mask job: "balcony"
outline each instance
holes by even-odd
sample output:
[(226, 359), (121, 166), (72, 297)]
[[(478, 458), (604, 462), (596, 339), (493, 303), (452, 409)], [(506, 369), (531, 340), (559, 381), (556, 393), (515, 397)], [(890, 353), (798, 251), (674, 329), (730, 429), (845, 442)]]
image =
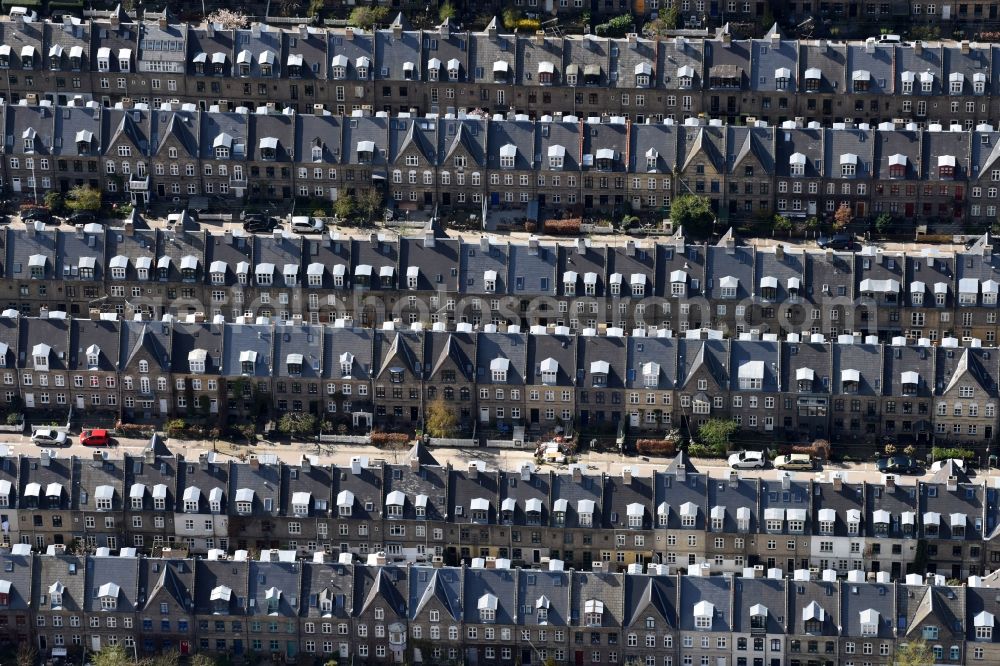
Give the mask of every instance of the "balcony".
[(247, 179), (244, 177), (231, 176), (229, 181), (230, 187), (237, 188), (247, 188)]
[(139, 174), (132, 174), (129, 179), (129, 190), (135, 192), (145, 192), (149, 191), (150, 179), (148, 174), (140, 176)]

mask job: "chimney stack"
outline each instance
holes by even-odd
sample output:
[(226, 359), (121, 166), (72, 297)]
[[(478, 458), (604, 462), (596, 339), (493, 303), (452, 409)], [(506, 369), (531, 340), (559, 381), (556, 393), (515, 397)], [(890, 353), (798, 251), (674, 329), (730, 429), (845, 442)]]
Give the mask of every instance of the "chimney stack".
[(468, 463), (468, 475), (470, 479), (478, 479), (478, 465), (475, 461)]
[(631, 467), (624, 467), (622, 471), (622, 479), (624, 485), (631, 485), (632, 481), (632, 471)]
[(572, 471), (573, 480), (576, 484), (582, 482), (582, 468), (578, 465), (574, 465)]

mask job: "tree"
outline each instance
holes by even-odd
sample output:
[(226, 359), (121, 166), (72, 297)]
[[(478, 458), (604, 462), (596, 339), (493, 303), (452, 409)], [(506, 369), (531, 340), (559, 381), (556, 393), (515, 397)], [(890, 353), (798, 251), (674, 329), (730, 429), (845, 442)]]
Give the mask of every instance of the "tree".
[(880, 234), (886, 234), (892, 226), (893, 219), (889, 213), (882, 213), (876, 218), (875, 225), (876, 231)]
[(793, 229), (793, 225), (790, 219), (780, 214), (776, 214), (773, 219), (773, 228), (775, 232), (780, 232), (789, 235)]
[(248, 16), (242, 12), (230, 9), (220, 8), (209, 14), (206, 18), (209, 23), (221, 25), (225, 28), (230, 29), (243, 28), (247, 26), (249, 22)]
[(382, 6), (369, 7), (367, 6), (361, 6), (353, 9), (348, 18), (349, 25), (363, 29), (367, 29), (371, 28), (377, 24), (383, 23), (389, 18), (389, 8)]
[(317, 426), (317, 420), (315, 416), (311, 414), (297, 412), (295, 413), (287, 413), (281, 416), (278, 423), (278, 429), (285, 434), (303, 437), (315, 434)]
[(932, 666), (935, 662), (934, 656), (931, 650), (923, 639), (901, 644), (896, 651), (893, 662), (894, 666)]
[(37, 662), (37, 652), (31, 642), (23, 642), (19, 643), (16, 655), (16, 666), (34, 666)]
[(699, 427), (696, 438), (698, 442), (720, 453), (725, 451), (728, 447), (730, 437), (737, 432), (738, 426), (734, 421), (730, 420), (716, 418), (711, 420)]
[(449, 1), (447, 1), (439, 7), (439, 11), (438, 13), (440, 21), (443, 23), (447, 20), (453, 19), (457, 16), (457, 12), (453, 4)]
[(92, 666), (128, 666), (131, 662), (131, 657), (126, 652), (123, 646), (118, 645), (116, 646), (107, 646), (102, 649), (91, 657)]
[(843, 203), (836, 211), (834, 215), (834, 228), (837, 230), (843, 230), (853, 219), (853, 214), (849, 205)]
[(380, 214), (383, 207), (383, 197), (381, 193), (377, 188), (372, 187), (361, 191), (358, 196), (357, 203), (359, 211), (364, 216), (366, 220), (370, 221)]
[(447, 438), (454, 436), (458, 429), (458, 420), (454, 411), (441, 397), (431, 402), (427, 408), (426, 431), (433, 437)]
[(216, 666), (215, 660), (206, 654), (198, 653), (191, 657), (190, 662), (190, 666)]
[(59, 191), (48, 191), (44, 196), (43, 201), (46, 207), (47, 207), (54, 212), (58, 212), (62, 210), (64, 206), (64, 197)]
[(100, 209), (102, 204), (102, 195), (99, 189), (87, 186), (79, 185), (70, 190), (66, 199), (66, 206), (75, 212), (86, 211), (94, 212)]
[(143, 659), (142, 666), (178, 666), (180, 659), (179, 651), (166, 651), (144, 660)]
[(509, 7), (504, 9), (502, 15), (503, 26), (509, 30), (516, 30), (517, 24), (521, 17), (521, 13), (517, 8)]
[(685, 194), (675, 198), (671, 203), (670, 212), (671, 219), (675, 227), (682, 226), (687, 230), (697, 235), (706, 235), (710, 232), (715, 216), (707, 197)]
[(338, 197), (333, 206), (333, 211), (336, 216), (342, 220), (346, 221), (354, 216), (356, 207), (354, 198), (351, 195), (345, 194)]

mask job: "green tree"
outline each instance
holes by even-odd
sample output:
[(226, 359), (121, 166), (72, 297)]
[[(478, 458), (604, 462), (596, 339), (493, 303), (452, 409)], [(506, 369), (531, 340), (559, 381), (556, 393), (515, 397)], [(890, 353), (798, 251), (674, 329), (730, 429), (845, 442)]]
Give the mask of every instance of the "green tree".
[(730, 438), (737, 432), (738, 426), (734, 421), (730, 420), (715, 418), (708, 421), (703, 425), (699, 427), (696, 438), (699, 443), (709, 448), (718, 453), (726, 452)]
[(834, 228), (837, 230), (843, 230), (853, 219), (853, 214), (849, 205), (843, 203), (836, 211), (834, 215)]
[(690, 194), (684, 194), (672, 200), (670, 210), (670, 217), (675, 227), (682, 226), (690, 233), (697, 235), (706, 235), (710, 233), (715, 216), (707, 197)]
[(282, 415), (278, 423), (278, 429), (285, 434), (303, 437), (315, 434), (317, 427), (317, 419), (314, 415), (300, 412), (295, 412)]
[(893, 661), (894, 666), (932, 666), (935, 662), (932, 651), (922, 639), (900, 645), (896, 650)]
[(384, 23), (389, 18), (389, 8), (382, 6), (361, 6), (353, 8), (348, 18), (349, 25), (367, 30), (378, 24)]
[(354, 216), (356, 207), (354, 199), (351, 195), (343, 194), (337, 198), (333, 205), (333, 211), (336, 216), (342, 220), (346, 221)]
[(438, 437), (445, 438), (454, 436), (458, 429), (458, 420), (454, 410), (440, 397), (431, 402), (427, 408), (426, 431), (433, 437)]
[(892, 226), (893, 220), (892, 216), (888, 213), (882, 213), (876, 218), (875, 225), (876, 231), (880, 234), (886, 234)]
[(44, 196), (43, 201), (46, 207), (47, 207), (54, 212), (60, 212), (64, 206), (64, 197), (59, 191), (49, 191)]
[(793, 228), (793, 224), (790, 219), (780, 214), (776, 214), (773, 219), (773, 227), (774, 231), (790, 235)]
[(517, 24), (521, 17), (521, 11), (512, 7), (508, 7), (503, 10), (502, 17), (503, 26), (509, 30), (516, 30)]
[(439, 7), (438, 15), (441, 22), (455, 18), (457, 14), (455, 7), (449, 0)]
[(381, 192), (377, 188), (371, 187), (360, 192), (357, 199), (357, 206), (360, 213), (369, 221), (380, 215), (383, 208), (383, 197)]
[(102, 202), (102, 195), (99, 189), (87, 186), (79, 185), (70, 190), (67, 196), (66, 203), (67, 207), (76, 212), (85, 211), (95, 212), (101, 208)]
[(92, 655), (91, 660), (93, 666), (128, 666), (131, 662), (131, 657), (126, 652), (123, 646), (119, 645), (115, 646), (107, 646), (103, 648), (98, 652)]

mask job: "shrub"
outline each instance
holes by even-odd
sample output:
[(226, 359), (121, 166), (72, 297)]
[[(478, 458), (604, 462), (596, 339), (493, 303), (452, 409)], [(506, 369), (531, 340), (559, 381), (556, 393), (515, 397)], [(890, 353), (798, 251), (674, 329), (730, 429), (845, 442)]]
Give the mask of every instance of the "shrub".
[(538, 225), (536, 221), (532, 220), (529, 220), (525, 222), (524, 228), (525, 226), (525, 231), (529, 233), (533, 233), (537, 231)]
[(579, 235), (581, 227), (581, 220), (578, 218), (573, 218), (569, 219), (549, 220), (545, 221), (543, 228), (546, 233), (556, 235)]
[(371, 435), (371, 442), (372, 446), (385, 447), (405, 445), (410, 441), (410, 437), (406, 433), (384, 432), (373, 432)]
[(636, 443), (636, 448), (639, 453), (646, 455), (671, 456), (676, 453), (676, 441), (668, 439), (639, 439)]
[(778, 447), (779, 454), (806, 454), (813, 458), (825, 460), (829, 458), (830, 450), (830, 446), (828, 440), (815, 440), (812, 444), (806, 445), (786, 445)]
[(164, 430), (168, 437), (176, 437), (182, 435), (187, 428), (186, 420), (182, 419), (171, 419), (165, 425)]
[(936, 460), (956, 459), (967, 460), (972, 458), (976, 455), (972, 450), (961, 448), (933, 447), (932, 452), (933, 458)]
[(689, 446), (687, 452), (689, 456), (700, 458), (720, 458), (725, 457), (726, 451), (724, 447), (713, 446), (692, 442)]
[(19, 425), (23, 422), (23, 418), (22, 414), (16, 412), (12, 412), (7, 415), (6, 420), (6, 425), (12, 426)]
[(517, 30), (534, 32), (540, 29), (540, 21), (536, 19), (522, 18), (516, 21), (515, 29)]

